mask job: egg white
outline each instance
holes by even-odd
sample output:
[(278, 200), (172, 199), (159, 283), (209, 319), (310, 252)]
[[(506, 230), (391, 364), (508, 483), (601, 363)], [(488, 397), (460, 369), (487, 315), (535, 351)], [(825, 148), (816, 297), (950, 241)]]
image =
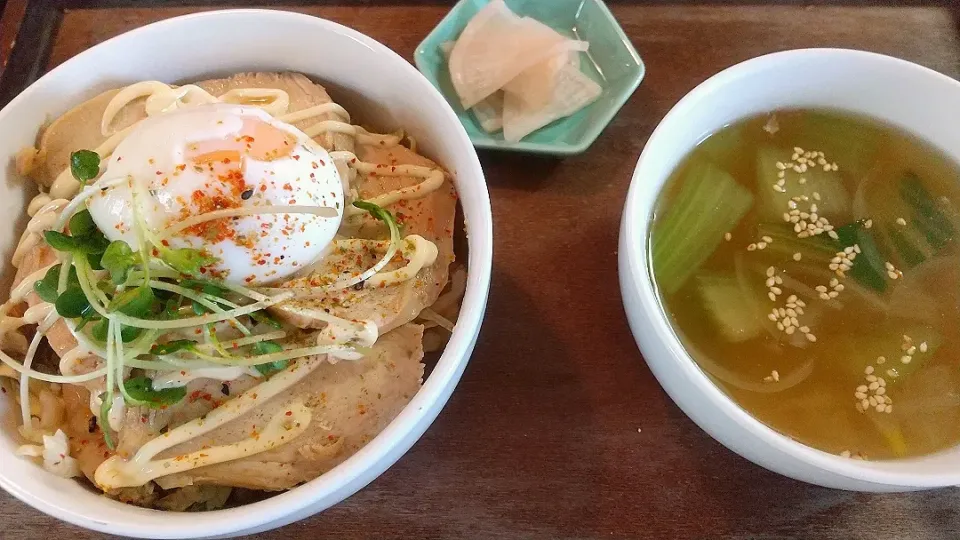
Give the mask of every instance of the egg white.
[[(208, 268), (210, 275), (227, 282), (250, 285), (280, 281), (319, 259), (339, 228), (343, 212), (343, 185), (336, 167), (327, 152), (295, 127), (276, 120), (258, 108), (238, 105), (213, 104), (184, 109), (144, 120), (119, 145), (109, 160), (103, 178), (110, 179), (128, 178), (127, 182), (91, 197), (88, 207), (94, 220), (109, 239), (126, 241), (135, 251), (140, 245), (134, 210), (134, 189), (140, 224), (145, 225), (147, 238), (161, 236), (172, 225), (208, 210), (211, 200), (228, 200), (233, 207), (252, 208), (267, 206), (324, 206), (336, 210), (336, 217), (322, 217), (300, 213), (260, 214), (218, 220), (230, 234), (229, 239), (187, 228), (165, 239), (170, 248), (186, 247), (203, 250), (220, 261)], [(190, 150), (200, 144), (217, 146), (219, 140), (235, 142), (245, 126), (262, 122), (293, 136), (295, 143), (287, 155), (272, 160), (258, 159), (241, 151), (240, 180), (235, 176), (228, 182), (204, 166), (191, 161)], [(237, 198), (238, 185), (242, 187), (242, 197)]]

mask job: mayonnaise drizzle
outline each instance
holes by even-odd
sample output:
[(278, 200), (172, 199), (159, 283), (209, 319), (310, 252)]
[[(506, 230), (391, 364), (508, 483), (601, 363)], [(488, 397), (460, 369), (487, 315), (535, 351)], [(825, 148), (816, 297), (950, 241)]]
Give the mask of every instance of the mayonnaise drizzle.
[(143, 445), (133, 457), (126, 460), (116, 454), (101, 464), (95, 472), (95, 481), (100, 488), (106, 490), (123, 487), (138, 486), (159, 477), (199, 467), (237, 459), (258, 453), (286, 443), (295, 438), (307, 428), (311, 419), (311, 411), (301, 404), (290, 406), (291, 415), (287, 416), (285, 411), (278, 413), (261, 433), (239, 442), (206, 449), (181, 456), (154, 461), (155, 456), (177, 445), (205, 434), (249, 412), (261, 404), (287, 390), (308, 375), (326, 360), (321, 356), (300, 359), (285, 370), (215, 409), (204, 417), (198, 418), (177, 427)]
[(230, 366), (232, 367), (220, 367), (204, 368), (176, 371), (160, 372), (153, 378), (152, 387), (155, 391), (175, 387), (180, 387), (184, 386), (189, 382), (198, 379), (212, 379), (222, 381), (232, 381), (245, 375), (249, 375), (255, 377), (263, 376), (253, 368), (239, 367)]

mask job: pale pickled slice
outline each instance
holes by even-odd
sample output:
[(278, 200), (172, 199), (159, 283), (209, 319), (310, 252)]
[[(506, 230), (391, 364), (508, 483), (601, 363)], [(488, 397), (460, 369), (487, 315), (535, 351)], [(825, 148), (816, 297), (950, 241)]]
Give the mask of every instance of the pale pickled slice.
[[(501, 130), (503, 125), (503, 92), (497, 91), (480, 101), (470, 109), (483, 129), (489, 133), (494, 133)], [(448, 62), (456, 42), (454, 41), (447, 41), (440, 44), (440, 49), (444, 56)]]
[(568, 64), (559, 71), (549, 100), (540, 105), (529, 103), (515, 93), (506, 93), (504, 104), (504, 123), (503, 128), (505, 140), (512, 142), (518, 141), (530, 133), (556, 120), (573, 114), (596, 100), (603, 91), (599, 85), (576, 68)]
[(460, 98), (463, 107), (468, 109), (500, 89), (523, 71), (560, 52), (557, 47), (563, 47), (568, 40), (553, 29), (533, 19), (517, 16), (500, 0), (494, 0), (478, 12), (467, 25), (450, 54), (449, 68), (452, 82)]
[(508, 93), (512, 93), (522, 98), (524, 102), (533, 107), (543, 107), (552, 99), (554, 91), (560, 82), (559, 78), (566, 65), (579, 70), (579, 53), (588, 50), (589, 45), (586, 41), (567, 40), (564, 45), (564, 52), (559, 53), (527, 69), (505, 85), (503, 90)]

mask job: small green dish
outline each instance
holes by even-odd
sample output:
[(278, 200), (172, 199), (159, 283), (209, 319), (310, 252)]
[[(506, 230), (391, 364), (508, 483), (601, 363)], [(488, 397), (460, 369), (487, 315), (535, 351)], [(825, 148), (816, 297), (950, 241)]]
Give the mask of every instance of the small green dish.
[(419, 45), (415, 53), (415, 65), (445, 97), (459, 117), (475, 147), (557, 155), (573, 155), (586, 151), (639, 85), (645, 73), (643, 62), (612, 14), (602, 0), (505, 0), (510, 9), (521, 16), (531, 16), (567, 36), (589, 42), (590, 46), (581, 63), (583, 72), (599, 83), (604, 90), (595, 102), (571, 116), (556, 121), (532, 133), (517, 143), (505, 142), (501, 132), (491, 134), (482, 129), (472, 113), (463, 109), (451, 82), (445, 59), (440, 47), (443, 42), (456, 40), (469, 21), (490, 0), (460, 0), (449, 13)]

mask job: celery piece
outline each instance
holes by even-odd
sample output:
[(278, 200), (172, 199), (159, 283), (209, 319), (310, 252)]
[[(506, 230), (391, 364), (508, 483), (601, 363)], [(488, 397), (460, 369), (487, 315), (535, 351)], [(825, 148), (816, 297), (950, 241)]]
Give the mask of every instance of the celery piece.
[[(818, 213), (835, 222), (844, 220), (850, 213), (850, 196), (843, 184), (841, 177), (835, 172), (825, 172), (821, 168), (811, 167), (802, 174), (789, 169), (785, 173), (784, 193), (773, 188), (779, 181), (777, 162), (786, 163), (791, 161), (791, 151), (779, 149), (771, 146), (765, 146), (758, 151), (756, 170), (760, 203), (758, 210), (761, 217), (770, 221), (781, 220), (784, 212), (790, 211), (788, 204), (792, 197), (807, 197), (802, 203), (802, 208), (814, 203), (818, 206)], [(800, 178), (804, 178), (804, 184), (800, 183)]]
[(679, 192), (651, 236), (651, 247), (654, 273), (660, 289), (667, 295), (677, 291), (686, 281), (712, 254), (722, 240), (723, 233), (731, 230), (749, 209), (753, 201), (753, 196), (726, 172), (709, 161), (703, 160), (692, 163), (681, 180), (682, 184)]
[(736, 343), (748, 340), (758, 336), (762, 330), (761, 322), (756, 317), (757, 310), (756, 305), (758, 300), (753, 291), (744, 291), (735, 275), (701, 275), (696, 279), (707, 310), (723, 335), (728, 341)]
[(848, 274), (864, 286), (879, 292), (885, 291), (887, 287), (886, 270), (886, 261), (880, 253), (872, 234), (864, 225), (865, 220), (860, 220), (846, 225), (835, 230), (838, 237), (836, 244), (837, 251), (856, 245), (860, 248), (860, 252), (857, 256)]

